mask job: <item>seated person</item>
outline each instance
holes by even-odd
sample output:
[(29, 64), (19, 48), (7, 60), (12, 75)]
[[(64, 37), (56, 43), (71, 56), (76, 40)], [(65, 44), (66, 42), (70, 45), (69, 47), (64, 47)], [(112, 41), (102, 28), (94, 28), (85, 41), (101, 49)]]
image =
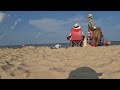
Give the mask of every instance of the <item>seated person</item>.
[(109, 40), (105, 39), (104, 35), (102, 34), (101, 42), (101, 46), (107, 46), (111, 44), (111, 42)]
[[(75, 43), (78, 44), (80, 42), (80, 46), (82, 46), (82, 45), (84, 38), (85, 37), (81, 27), (77, 22), (74, 26), (74, 27), (71, 31), (68, 37), (67, 36), (67, 40), (70, 40), (72, 44), (75, 44)], [(81, 42), (79, 41), (83, 41)], [(72, 46), (73, 46), (74, 45), (72, 45)]]
[(71, 31), (68, 37), (67, 36), (67, 40), (71, 40), (72, 38), (72, 31), (79, 30), (81, 30), (82, 35), (84, 38), (84, 34), (81, 27), (77, 22), (74, 26), (74, 27)]
[(111, 44), (111, 42), (109, 40), (105, 39), (104, 43), (105, 41), (105, 46), (107, 46)]

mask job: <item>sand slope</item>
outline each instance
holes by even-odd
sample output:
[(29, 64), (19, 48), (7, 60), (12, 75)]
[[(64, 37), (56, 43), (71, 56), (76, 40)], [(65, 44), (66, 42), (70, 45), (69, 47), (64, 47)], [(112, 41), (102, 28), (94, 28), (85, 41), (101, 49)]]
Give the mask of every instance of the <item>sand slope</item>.
[[(68, 78), (70, 73), (78, 68), (83, 67), (88, 67), (94, 70), (98, 73), (100, 73), (103, 75), (99, 76), (99, 79), (120, 79), (120, 47), (118, 44), (118, 46), (98, 47), (93, 47), (89, 46), (85, 47), (71, 47), (66, 49), (66, 48), (55, 49), (51, 49), (48, 47), (34, 47), (32, 46), (14, 49), (8, 48), (4, 49), (0, 49), (0, 78), (3, 79), (64, 79)], [(82, 72), (84, 72), (89, 76), (90, 74), (84, 71)], [(84, 76), (85, 75), (81, 76), (84, 77)]]

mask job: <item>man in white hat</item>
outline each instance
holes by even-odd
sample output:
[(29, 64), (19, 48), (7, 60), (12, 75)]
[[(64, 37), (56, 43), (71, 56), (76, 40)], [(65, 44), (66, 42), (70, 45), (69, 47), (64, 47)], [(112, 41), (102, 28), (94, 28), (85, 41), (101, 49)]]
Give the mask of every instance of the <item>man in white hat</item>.
[[(80, 25), (81, 24), (77, 23), (75, 24), (73, 29), (78, 30), (79, 30), (82, 29)], [(67, 38), (67, 40), (71, 40), (71, 31), (69, 35)], [(84, 35), (83, 31), (82, 30), (82, 32), (83, 37)]]

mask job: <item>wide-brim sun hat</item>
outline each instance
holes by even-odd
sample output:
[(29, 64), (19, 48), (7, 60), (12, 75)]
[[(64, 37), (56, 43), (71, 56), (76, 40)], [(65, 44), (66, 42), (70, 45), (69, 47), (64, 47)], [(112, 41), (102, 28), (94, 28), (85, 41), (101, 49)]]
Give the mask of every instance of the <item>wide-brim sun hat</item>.
[(78, 23), (77, 22), (74, 26), (75, 29), (80, 28), (81, 28), (80, 24)]
[(88, 18), (93, 18), (92, 14), (88, 14)]

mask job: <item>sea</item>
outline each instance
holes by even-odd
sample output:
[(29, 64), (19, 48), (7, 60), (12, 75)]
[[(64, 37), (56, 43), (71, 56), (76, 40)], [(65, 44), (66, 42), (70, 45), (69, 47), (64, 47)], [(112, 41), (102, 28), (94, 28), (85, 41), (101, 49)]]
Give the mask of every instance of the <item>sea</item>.
[[(45, 46), (49, 47), (53, 47), (57, 44), (61, 45), (62, 48), (71, 47), (71, 44), (69, 43), (49, 43), (47, 44), (24, 44), (25, 47), (26, 46), (30, 46), (41, 47)], [(5, 46), (0, 46), (0, 48), (14, 48), (12, 49), (18, 48), (22, 48), (23, 46), (23, 45), (3, 45)], [(116, 45), (120, 45), (120, 41), (111, 41), (111, 45), (110, 46)]]

